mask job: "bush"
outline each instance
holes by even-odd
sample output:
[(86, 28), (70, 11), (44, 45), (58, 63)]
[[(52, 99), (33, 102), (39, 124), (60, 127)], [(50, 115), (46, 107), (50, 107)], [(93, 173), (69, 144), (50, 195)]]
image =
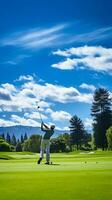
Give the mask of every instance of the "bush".
[(71, 150), (70, 146), (66, 146), (65, 151), (67, 153), (71, 151)]
[(81, 147), (80, 150), (87, 151), (89, 151), (94, 150), (90, 147)]
[(22, 151), (30, 151), (29, 144), (29, 139), (25, 141), (22, 145)]
[(15, 152), (15, 146), (11, 145), (10, 146), (10, 150), (11, 152)]
[(111, 150), (112, 150), (112, 125), (106, 132), (107, 141), (108, 145), (108, 149)]
[(3, 141), (4, 142), (0, 142), (0, 151), (6, 152), (10, 152), (10, 146), (7, 142)]
[(41, 136), (39, 135), (34, 135), (30, 136), (30, 138), (24, 142), (23, 147), (23, 151), (37, 152), (41, 151), (40, 150), (40, 146)]
[(21, 142), (18, 142), (15, 149), (17, 153), (18, 152), (22, 152), (22, 147)]
[(54, 152), (56, 153), (61, 152), (66, 152), (66, 145), (65, 140), (58, 138), (54, 138), (56, 139), (52, 139), (51, 142), (51, 152), (55, 153)]

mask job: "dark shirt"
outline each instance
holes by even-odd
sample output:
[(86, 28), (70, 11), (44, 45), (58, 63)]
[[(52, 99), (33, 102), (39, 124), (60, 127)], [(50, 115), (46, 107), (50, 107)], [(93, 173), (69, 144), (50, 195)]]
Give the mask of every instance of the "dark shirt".
[(53, 134), (54, 132), (55, 131), (51, 129), (46, 126), (45, 127), (42, 123), (41, 128), (41, 130), (45, 132), (45, 135), (44, 133), (43, 139), (47, 139), (46, 140), (48, 139), (48, 141)]

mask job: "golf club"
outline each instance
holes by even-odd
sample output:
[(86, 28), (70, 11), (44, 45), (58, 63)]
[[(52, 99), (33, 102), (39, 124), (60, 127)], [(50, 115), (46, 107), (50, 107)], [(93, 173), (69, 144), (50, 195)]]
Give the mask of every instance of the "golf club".
[(37, 108), (40, 118), (42, 124), (43, 122), (42, 117), (40, 111), (39, 112), (40, 105), (39, 107), (38, 102), (36, 102), (37, 106)]

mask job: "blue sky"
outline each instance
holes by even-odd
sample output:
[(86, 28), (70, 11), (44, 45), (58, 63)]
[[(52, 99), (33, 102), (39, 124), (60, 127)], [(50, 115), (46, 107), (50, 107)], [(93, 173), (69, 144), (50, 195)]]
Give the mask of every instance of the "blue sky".
[(0, 126), (23, 125), (39, 126), (40, 122), (38, 113), (36, 109), (36, 101), (39, 101), (40, 109), (44, 121), (49, 124), (56, 124), (57, 129), (67, 129), (70, 117), (76, 114), (82, 119), (87, 129), (91, 127), (92, 119), (90, 113), (94, 90), (99, 87), (105, 87), (109, 90), (111, 96), (112, 86), (112, 24), (112, 4), (111, 0), (90, 0), (68, 0), (70, 1), (58, 0), (54, 1), (50, 0), (5, 0), (0, 2)]

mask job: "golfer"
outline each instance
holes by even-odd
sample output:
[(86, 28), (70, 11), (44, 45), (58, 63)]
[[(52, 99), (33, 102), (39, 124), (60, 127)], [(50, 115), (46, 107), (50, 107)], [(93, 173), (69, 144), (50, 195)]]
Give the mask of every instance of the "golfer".
[(41, 130), (45, 132), (44, 136), (42, 137), (41, 144), (40, 153), (40, 157), (38, 161), (38, 163), (39, 165), (44, 157), (44, 152), (46, 149), (46, 163), (44, 163), (49, 165), (50, 163), (50, 139), (54, 132), (55, 125), (54, 127), (54, 125), (50, 126), (50, 128), (45, 124), (42, 122), (41, 125)]

